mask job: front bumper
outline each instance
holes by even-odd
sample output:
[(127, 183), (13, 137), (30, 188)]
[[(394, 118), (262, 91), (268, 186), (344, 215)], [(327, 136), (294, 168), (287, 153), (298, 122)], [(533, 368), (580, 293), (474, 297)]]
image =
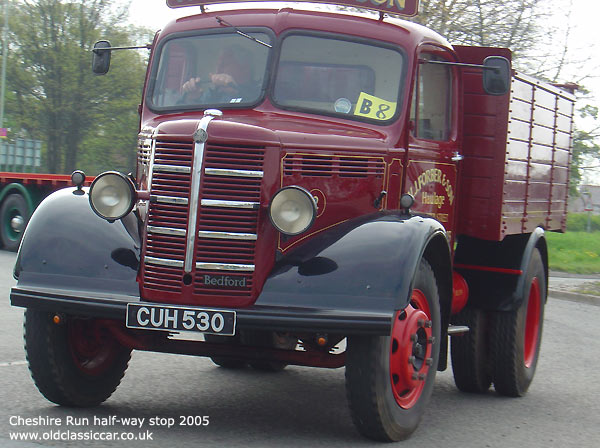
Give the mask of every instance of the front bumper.
[[(285, 306), (255, 305), (245, 308), (236, 308), (238, 329), (256, 329), (291, 332), (332, 333), (347, 335), (356, 334), (390, 335), (392, 314), (380, 312), (374, 312)], [(10, 297), (11, 305), (51, 312), (98, 318), (114, 319), (125, 323), (127, 303), (141, 303), (140, 297), (128, 295), (83, 293), (76, 291), (55, 289), (49, 290), (43, 288), (16, 286), (11, 289)], [(195, 307), (186, 305), (187, 309)]]

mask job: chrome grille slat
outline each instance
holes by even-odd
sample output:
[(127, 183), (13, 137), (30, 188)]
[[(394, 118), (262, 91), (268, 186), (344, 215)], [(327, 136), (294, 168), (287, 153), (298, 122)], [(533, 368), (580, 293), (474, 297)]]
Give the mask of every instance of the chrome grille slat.
[(245, 233), (224, 232), (212, 231), (199, 231), (198, 236), (199, 238), (220, 239), (240, 240), (251, 241), (257, 241), (257, 234)]
[(181, 236), (185, 237), (186, 233), (186, 229), (168, 228), (166, 227), (148, 226), (147, 229), (149, 233), (166, 235), (175, 236)]
[(191, 168), (187, 166), (171, 165), (155, 164), (154, 167), (154, 171), (158, 172), (171, 173), (178, 173), (187, 174), (191, 173)]
[(255, 269), (255, 265), (228, 264), (230, 263), (212, 263), (196, 262), (196, 269), (203, 270), (225, 271), (248, 272), (253, 272)]
[(262, 178), (264, 174), (262, 171), (241, 170), (227, 169), (206, 168), (204, 173), (208, 175), (219, 176), (241, 177), (254, 178)]
[(157, 202), (167, 204), (172, 204), (187, 205), (188, 203), (188, 199), (186, 198), (170, 196), (163, 196), (157, 195), (159, 196), (155, 196)]
[(179, 260), (166, 259), (146, 256), (145, 257), (144, 259), (145, 263), (163, 266), (174, 267), (180, 268), (183, 267), (183, 261)]
[(227, 208), (250, 209), (258, 209), (260, 204), (257, 202), (232, 201), (223, 200), (202, 199), (200, 204), (204, 207), (220, 207)]

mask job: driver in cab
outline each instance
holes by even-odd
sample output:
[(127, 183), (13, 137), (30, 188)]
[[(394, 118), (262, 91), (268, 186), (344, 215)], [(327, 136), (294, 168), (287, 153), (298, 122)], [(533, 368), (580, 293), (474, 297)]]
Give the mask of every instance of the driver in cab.
[(218, 60), (216, 67), (216, 73), (209, 74), (208, 78), (192, 77), (183, 84), (181, 88), (182, 97), (181, 102), (185, 104), (202, 103), (238, 103), (252, 101), (257, 98), (260, 92), (260, 87), (253, 79), (253, 67), (249, 56), (242, 51), (238, 51), (234, 48), (230, 48), (223, 51)]

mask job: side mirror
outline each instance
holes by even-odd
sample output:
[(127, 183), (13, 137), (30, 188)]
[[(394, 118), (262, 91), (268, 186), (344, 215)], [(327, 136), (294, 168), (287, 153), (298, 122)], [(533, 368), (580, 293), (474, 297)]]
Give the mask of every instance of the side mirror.
[(95, 43), (94, 45), (92, 63), (92, 69), (93, 73), (98, 75), (102, 75), (106, 74), (109, 70), (110, 66), (111, 52), (111, 45), (109, 41), (103, 40)]
[(511, 72), (509, 59), (499, 56), (488, 56), (483, 63), (483, 86), (484, 90), (487, 94), (497, 96), (506, 94), (509, 91), (511, 79)]

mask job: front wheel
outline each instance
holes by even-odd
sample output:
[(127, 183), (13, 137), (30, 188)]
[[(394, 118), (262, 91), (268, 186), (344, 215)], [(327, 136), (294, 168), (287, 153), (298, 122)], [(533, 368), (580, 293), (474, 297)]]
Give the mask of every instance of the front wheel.
[(439, 358), (441, 325), (439, 295), (435, 276), (429, 264), (422, 259), (415, 279), (410, 304), (395, 314), (391, 335), (386, 337), (368, 336), (349, 336), (346, 363), (346, 390), (353, 421), (360, 433), (371, 439), (382, 441), (398, 441), (408, 438), (418, 426), (432, 392)]
[(89, 319), (70, 317), (64, 319), (58, 324), (53, 321), (53, 314), (26, 309), (25, 313), (24, 330), (25, 348), (31, 376), (39, 390), (48, 400), (60, 405), (78, 407), (96, 406), (108, 399), (116, 389), (122, 378), (130, 360), (131, 350), (120, 345), (112, 335), (94, 319)]
[(524, 292), (521, 305), (515, 311), (494, 313), (492, 324), (492, 335), (494, 358), (493, 380), (496, 391), (502, 395), (516, 397), (523, 396), (527, 391), (534, 377), (540, 350), (542, 333), (544, 309), (546, 298), (546, 279), (545, 270), (539, 250), (535, 248), (525, 274), (527, 287)]

